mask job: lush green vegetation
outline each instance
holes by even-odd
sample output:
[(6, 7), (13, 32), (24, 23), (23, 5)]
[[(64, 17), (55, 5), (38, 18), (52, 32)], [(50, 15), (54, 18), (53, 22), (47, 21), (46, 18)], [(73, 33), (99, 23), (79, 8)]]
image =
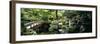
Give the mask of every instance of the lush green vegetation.
[(71, 10), (61, 10), (47, 9), (32, 8), (21, 8), (21, 35), (30, 35), (45, 34), (57, 34), (72, 33), (79, 33), (92, 32), (92, 12), (90, 11), (85, 11)]

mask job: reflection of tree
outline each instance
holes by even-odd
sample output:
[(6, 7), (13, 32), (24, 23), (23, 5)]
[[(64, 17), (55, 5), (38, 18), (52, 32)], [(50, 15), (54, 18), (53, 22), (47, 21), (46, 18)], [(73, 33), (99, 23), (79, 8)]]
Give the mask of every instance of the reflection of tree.
[[(83, 11), (69, 10), (60, 10), (46, 9), (37, 9), (33, 8), (35, 9), (29, 8), (21, 8), (21, 30), (22, 34), (21, 32), (22, 35), (37, 34), (50, 34), (65, 33), (72, 33), (87, 32), (91, 32), (92, 30), (91, 31), (92, 27), (91, 29), (92, 25), (92, 16), (91, 11)], [(25, 25), (26, 23), (27, 25), (28, 26)]]

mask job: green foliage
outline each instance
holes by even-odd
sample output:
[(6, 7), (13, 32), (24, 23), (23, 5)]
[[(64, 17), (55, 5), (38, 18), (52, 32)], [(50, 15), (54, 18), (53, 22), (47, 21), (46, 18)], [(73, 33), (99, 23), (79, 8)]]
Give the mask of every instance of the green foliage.
[[(83, 11), (69, 10), (60, 10), (46, 9), (32, 8), (21, 8), (21, 34), (24, 35), (30, 35), (35, 34), (33, 35), (40, 34), (54, 34), (61, 33), (59, 34), (64, 33), (72, 33), (87, 32), (91, 32), (92, 27), (91, 29), (92, 26), (92, 18), (91, 11)], [(48, 31), (44, 32), (40, 32), (39, 30), (41, 30), (39, 28), (35, 29), (33, 28), (31, 29), (26, 29), (25, 24), (30, 22), (34, 22), (33, 23), (35, 22), (40, 23), (45, 22), (49, 22), (47, 23), (51, 26), (49, 28), (48, 26)], [(82, 25), (83, 27), (82, 28), (84, 29), (81, 29), (81, 27)], [(36, 26), (35, 28), (38, 27), (40, 26)], [(86, 29), (83, 31), (81, 30)], [(43, 28), (42, 30), (44, 30)]]

